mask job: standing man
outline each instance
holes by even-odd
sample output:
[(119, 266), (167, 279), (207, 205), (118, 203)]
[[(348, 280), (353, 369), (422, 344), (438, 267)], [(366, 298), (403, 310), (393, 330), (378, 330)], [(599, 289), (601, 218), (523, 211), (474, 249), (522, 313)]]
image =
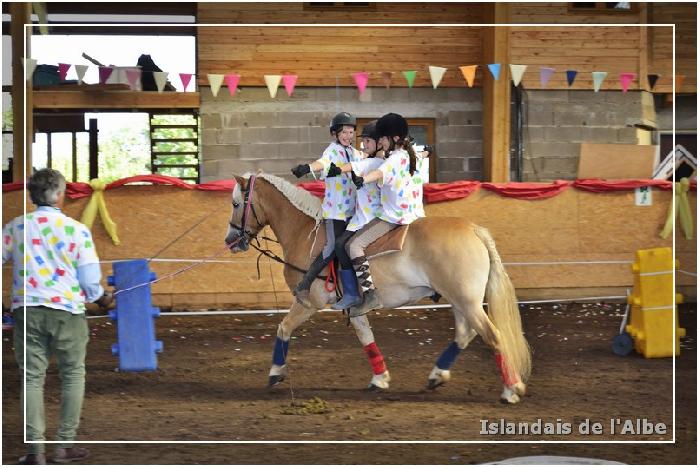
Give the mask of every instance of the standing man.
[(62, 391), (59, 425), (57, 439), (65, 442), (58, 445), (50, 461), (58, 463), (84, 460), (90, 454), (87, 449), (72, 446), (79, 424), (84, 394), (86, 349), (89, 338), (84, 302), (95, 302), (102, 308), (108, 308), (114, 298), (100, 286), (101, 272), (91, 234), (87, 227), (61, 212), (65, 196), (66, 180), (60, 172), (50, 169), (41, 169), (32, 175), (28, 183), (30, 198), (37, 209), (8, 223), (3, 230), (3, 263), (13, 260), (12, 307), (15, 319), (14, 334), (15, 354), (22, 380), (26, 386), (26, 437), (30, 442), (27, 455), (20, 459), (20, 464), (46, 464), (45, 447), (40, 441), (45, 441), (44, 382), (50, 356), (56, 354)]

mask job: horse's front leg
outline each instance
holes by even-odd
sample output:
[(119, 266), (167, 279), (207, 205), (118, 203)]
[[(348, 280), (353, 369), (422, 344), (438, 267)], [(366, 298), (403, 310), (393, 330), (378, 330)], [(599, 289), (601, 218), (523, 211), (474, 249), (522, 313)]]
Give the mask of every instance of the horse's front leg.
[(373, 333), (366, 315), (359, 316), (351, 318), (350, 321), (355, 329), (358, 338), (363, 347), (373, 372), (373, 376), (367, 389), (371, 391), (389, 389), (390, 375), (385, 362), (384, 358), (375, 341)]
[(317, 310), (316, 308), (307, 308), (300, 303), (294, 300), (289, 311), (278, 327), (274, 347), (272, 359), (272, 364), (269, 374), (268, 387), (274, 387), (283, 381), (287, 374), (287, 366), (286, 362), (289, 348), (289, 341), (294, 330), (311, 317)]

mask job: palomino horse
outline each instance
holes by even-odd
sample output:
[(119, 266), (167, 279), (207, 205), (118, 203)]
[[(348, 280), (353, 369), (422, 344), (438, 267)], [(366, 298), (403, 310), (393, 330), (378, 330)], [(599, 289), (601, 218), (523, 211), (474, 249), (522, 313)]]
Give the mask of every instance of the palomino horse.
[[(384, 308), (393, 308), (412, 303), (437, 292), (451, 303), (455, 319), (455, 338), (438, 359), (428, 378), (430, 389), (449, 381), (449, 369), (458, 355), (477, 334), (494, 350), (504, 387), (500, 400), (516, 404), (525, 392), (525, 385), (531, 369), (530, 349), (523, 335), (520, 316), (512, 284), (502, 265), (493, 240), (487, 230), (460, 218), (426, 217), (415, 221), (409, 228), (402, 251), (372, 259), (369, 265)], [(308, 268), (314, 239), (313, 232), (320, 218), (321, 200), (275, 175), (259, 174), (248, 179), (238, 177), (232, 196), (232, 213), (225, 241), (234, 253), (248, 248), (249, 237), (254, 236), (265, 226), (269, 225), (280, 243), (285, 261), (284, 277), (291, 290), (301, 278), (301, 273), (293, 267)], [(287, 372), (286, 361), (289, 341), (295, 329), (328, 303), (336, 302), (335, 293), (326, 292), (323, 280), (317, 279), (312, 285), (310, 298), (314, 308), (306, 308), (296, 300), (278, 328), (269, 380), (270, 387), (283, 380)], [(374, 372), (369, 388), (388, 388), (389, 376), (383, 357), (376, 344), (366, 315), (350, 319)], [(486, 295), (489, 307), (488, 316), (481, 304)]]

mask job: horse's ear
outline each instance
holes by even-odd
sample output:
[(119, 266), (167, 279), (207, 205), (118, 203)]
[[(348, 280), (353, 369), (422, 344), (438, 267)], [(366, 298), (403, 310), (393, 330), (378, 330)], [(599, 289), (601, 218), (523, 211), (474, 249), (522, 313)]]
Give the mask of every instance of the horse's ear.
[(239, 187), (243, 187), (245, 179), (242, 177), (234, 174), (234, 179)]

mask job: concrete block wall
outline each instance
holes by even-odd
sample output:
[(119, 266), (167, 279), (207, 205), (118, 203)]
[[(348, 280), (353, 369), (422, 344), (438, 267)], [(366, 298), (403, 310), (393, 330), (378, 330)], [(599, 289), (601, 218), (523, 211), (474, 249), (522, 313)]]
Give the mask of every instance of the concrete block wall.
[(223, 88), (215, 99), (207, 86), (200, 88), (202, 129), (201, 153), (202, 165), (202, 182), (230, 178), (234, 175), (260, 169), (293, 180), (290, 170), (294, 165), (316, 159), (330, 142), (328, 125), (333, 115), (340, 111), (348, 111), (360, 118), (376, 118), (388, 112), (396, 112), (407, 118), (434, 119), (437, 161), (436, 175), (438, 182), (468, 179), (482, 180), (482, 97), (480, 89), (458, 88), (391, 88), (369, 88), (359, 97), (356, 88), (297, 88), (290, 98), (281, 87), (275, 99), (270, 98), (267, 88), (243, 88), (233, 97)]
[(637, 129), (632, 126), (637, 123), (653, 123), (654, 116), (648, 112), (650, 102), (653, 110), (653, 97), (648, 93), (639, 92), (601, 91), (597, 93), (584, 90), (525, 90), (523, 94), (524, 111), (523, 148), (523, 181), (542, 181), (576, 178), (581, 143), (639, 144)]

